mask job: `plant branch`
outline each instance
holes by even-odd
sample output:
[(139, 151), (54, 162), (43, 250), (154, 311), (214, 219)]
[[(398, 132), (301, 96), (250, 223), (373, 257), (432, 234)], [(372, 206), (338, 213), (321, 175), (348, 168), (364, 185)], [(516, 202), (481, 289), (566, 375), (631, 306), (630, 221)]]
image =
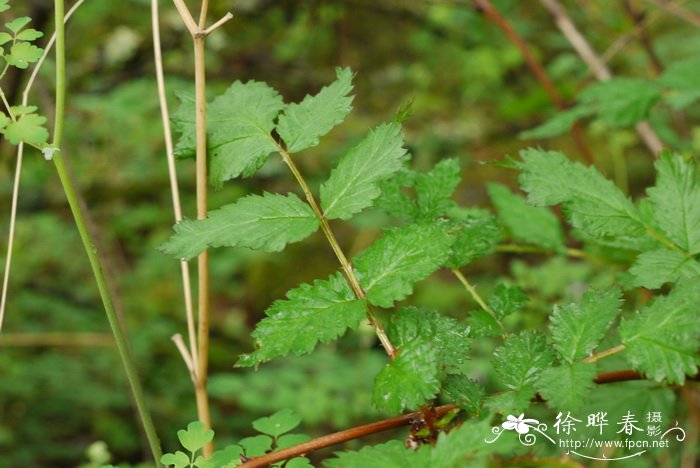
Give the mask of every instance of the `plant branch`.
[[(557, 254), (557, 251), (545, 249), (540, 247), (527, 245), (513, 244), (500, 244), (495, 247), (496, 252), (519, 253)], [(588, 253), (579, 249), (571, 248), (565, 248), (563, 252), (569, 257), (578, 258), (587, 258), (591, 256)]]
[[(285, 460), (327, 447), (399, 427), (412, 424), (415, 420), (420, 420), (423, 416), (422, 412), (411, 413), (341, 431), (323, 436), (301, 444), (253, 458), (240, 465), (241, 468), (248, 468), (263, 467), (273, 463)], [(457, 405), (451, 404), (434, 408), (436, 418), (440, 418), (457, 407)]]
[[(360, 299), (364, 299), (366, 295), (359, 282), (353, 270), (352, 265), (345, 255), (335, 237), (326, 218), (314, 197), (304, 178), (293, 161), (290, 154), (284, 149), (280, 143), (273, 139), (274, 142), (284, 162), (288, 166), (302, 190), (306, 198), (314, 213), (321, 223), (321, 228), (337, 258), (348, 281), (356, 296)], [(390, 358), (394, 359), (396, 355), (396, 350), (389, 339), (381, 323), (367, 304), (367, 316), (381, 344)]]
[[(613, 75), (605, 63), (595, 52), (586, 39), (578, 30), (562, 5), (556, 0), (539, 0), (542, 4), (551, 14), (562, 33), (588, 67), (599, 81), (606, 81), (612, 79)], [(658, 155), (663, 148), (663, 144), (661, 140), (654, 130), (647, 121), (643, 121), (636, 124), (635, 128), (638, 134), (644, 143), (652, 153), (654, 157), (658, 157)]]
[(64, 9), (63, 0), (55, 0), (56, 56), (56, 107), (55, 114), (53, 146), (59, 149), (52, 158), (62, 185), (93, 272), (104, 307), (115, 341), (119, 355), (127, 377), (133, 396), (156, 466), (160, 466), (161, 448), (144, 396), (133, 359), (130, 354), (127, 343), (126, 337), (121, 328), (114, 308), (112, 299), (95, 245), (87, 226), (84, 208), (80, 205), (76, 187), (67, 170), (64, 161), (65, 156), (61, 148), (64, 124), (66, 87)]
[(479, 306), (493, 318), (505, 332), (505, 327), (503, 323), (499, 320), (494, 312), (486, 303), (481, 297), (476, 290), (474, 286), (470, 284), (466, 277), (462, 274), (460, 270), (456, 268), (451, 269), (451, 271), (454, 275), (462, 284)]
[[(527, 43), (506, 18), (493, 6), (489, 0), (472, 0), (478, 9), (485, 14), (488, 19), (503, 32), (506, 36), (518, 49), (525, 59), (528, 66), (533, 74), (545, 91), (556, 108), (560, 110), (565, 110), (566, 106), (564, 101), (557, 89), (549, 77), (545, 69), (532, 53)], [(593, 156), (581, 126), (578, 122), (572, 126), (572, 134), (577, 145), (584, 159), (589, 163), (593, 163)]]
[[(175, 160), (173, 152), (173, 144), (165, 86), (160, 35), (158, 0), (151, 0), (151, 12), (155, 67), (159, 100), (166, 150), (166, 154), (175, 222), (178, 223), (182, 218), (182, 212)], [(185, 306), (186, 320), (188, 332), (189, 348), (189, 355), (193, 364), (191, 371), (196, 379), (197, 372), (198, 354), (197, 350), (196, 333), (193, 308), (189, 265), (187, 261), (180, 261), (182, 284)]]
[(210, 34), (215, 30), (233, 18), (233, 14), (229, 12), (227, 12), (223, 17), (204, 30), (204, 34), (208, 36)]
[(646, 0), (647, 2), (652, 4), (678, 18), (696, 27), (700, 27), (700, 15), (684, 8), (678, 4), (669, 2), (665, 0)]
[[(421, 420), (423, 412), (414, 412), (408, 414), (356, 427), (317, 438), (310, 441), (253, 458), (240, 465), (241, 468), (253, 468), (266, 466), (270, 464), (304, 455), (317, 450), (399, 427), (412, 424), (415, 420)], [(605, 384), (641, 380), (646, 378), (636, 371), (627, 370), (600, 372), (593, 381), (597, 384)], [(457, 405), (451, 404), (435, 408), (436, 417), (440, 418), (457, 407)], [(688, 376), (688, 380), (700, 381), (700, 375)], [(538, 395), (538, 401), (542, 401)]]

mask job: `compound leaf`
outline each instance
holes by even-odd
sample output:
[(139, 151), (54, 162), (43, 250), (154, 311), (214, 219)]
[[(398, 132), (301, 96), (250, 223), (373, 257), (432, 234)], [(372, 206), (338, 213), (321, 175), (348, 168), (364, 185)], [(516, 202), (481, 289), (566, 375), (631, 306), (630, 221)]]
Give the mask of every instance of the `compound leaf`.
[(266, 193), (262, 196), (249, 195), (240, 199), (236, 202), (210, 212), (208, 218), (203, 220), (184, 220), (174, 226), (175, 234), (165, 243), (159, 247), (162, 251), (177, 258), (190, 259), (203, 251), (208, 247), (244, 247), (271, 252), (282, 250), (287, 243), (300, 241), (317, 230), (319, 222), (310, 207), (293, 194), (283, 195)]
[(555, 306), (550, 325), (555, 348), (564, 361), (571, 363), (587, 357), (599, 343), (620, 311), (621, 301), (621, 291), (617, 288), (610, 288), (602, 291), (590, 290), (585, 293), (580, 303), (575, 303), (564, 306)]
[(302, 102), (290, 104), (285, 108), (284, 113), (280, 116), (277, 131), (285, 143), (289, 153), (294, 153), (318, 145), (319, 138), (327, 134), (333, 127), (342, 122), (352, 109), (351, 105), (353, 97), (348, 95), (352, 89), (352, 71), (348, 68), (337, 68), (337, 81), (325, 87), (315, 96), (306, 96)]
[(383, 237), (376, 241), (355, 259), (354, 263), (361, 285), (367, 294), (367, 299), (374, 305), (382, 307), (391, 307), (395, 301), (403, 299), (412, 292), (414, 283), (426, 277), (442, 266), (448, 255), (454, 238), (448, 234), (445, 223), (437, 222), (428, 224), (415, 224), (386, 231)]
[(693, 375), (697, 372), (696, 352), (700, 345), (700, 321), (697, 316), (700, 309), (700, 282), (697, 277), (679, 282), (667, 296), (659, 298), (629, 319), (623, 320), (619, 328), (619, 334), (627, 349), (626, 356), (632, 366), (652, 379), (658, 381), (666, 379), (671, 383), (684, 384), (686, 374)]
[(392, 123), (382, 125), (373, 131), (343, 157), (338, 165), (331, 173), (330, 177), (321, 187), (321, 205), (325, 215), (329, 219), (348, 219), (354, 214), (371, 205), (381, 192), (379, 183), (402, 168), (406, 157), (406, 151), (403, 147), (403, 137), (400, 125)]
[(267, 317), (259, 322), (252, 334), (256, 344), (256, 351), (240, 357), (237, 366), (252, 366), (289, 353), (300, 355), (311, 352), (319, 342), (330, 342), (345, 332), (348, 327), (356, 328), (366, 315), (367, 310), (365, 302), (356, 298), (341, 273), (336, 273), (326, 280), (316, 280), (312, 285), (304, 284), (288, 292), (286, 300), (278, 300), (266, 311)]

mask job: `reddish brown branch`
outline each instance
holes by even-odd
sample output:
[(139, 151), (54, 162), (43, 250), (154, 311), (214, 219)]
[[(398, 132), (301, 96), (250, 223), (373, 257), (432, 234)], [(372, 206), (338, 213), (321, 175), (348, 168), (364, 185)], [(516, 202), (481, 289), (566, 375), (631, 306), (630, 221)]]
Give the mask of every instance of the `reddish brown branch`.
[[(391, 429), (411, 424), (423, 418), (424, 413), (420, 411), (356, 427), (317, 438), (310, 441), (250, 459), (239, 466), (248, 468), (261, 467), (284, 460), (304, 455), (310, 452)], [(644, 375), (632, 370), (619, 370), (599, 373), (594, 380), (596, 384), (604, 384), (629, 381), (644, 380)], [(457, 405), (451, 404), (438, 407), (434, 409), (434, 418), (438, 419), (457, 407)], [(695, 381), (700, 380), (700, 374), (686, 378)], [(539, 395), (534, 400), (539, 402), (544, 401)]]
[[(256, 457), (239, 466), (243, 468), (263, 467), (273, 463), (305, 454), (323, 448), (366, 436), (372, 434), (407, 425), (413, 421), (422, 418), (423, 412), (415, 412), (400, 416), (356, 427), (320, 437), (304, 443)], [(458, 406), (452, 404), (442, 406), (435, 408), (435, 417), (440, 418)]]
[[(566, 106), (563, 99), (542, 65), (535, 57), (531, 51), (527, 43), (504, 16), (494, 7), (489, 0), (472, 0), (477, 8), (496, 26), (501, 30), (512, 43), (516, 46), (523, 56), (527, 64), (531, 71), (545, 91), (554, 105), (560, 110), (565, 110)], [(572, 128), (572, 134), (576, 143), (584, 158), (589, 163), (593, 163), (593, 157), (580, 125), (581, 124), (575, 123)]]

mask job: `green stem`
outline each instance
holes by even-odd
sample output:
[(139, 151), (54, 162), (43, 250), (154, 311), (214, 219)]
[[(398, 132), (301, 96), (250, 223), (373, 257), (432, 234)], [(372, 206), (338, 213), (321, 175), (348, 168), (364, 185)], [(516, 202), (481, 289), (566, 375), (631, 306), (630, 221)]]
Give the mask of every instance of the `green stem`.
[[(490, 315), (504, 331), (506, 330), (504, 324), (499, 320), (494, 312), (486, 303), (476, 290), (474, 286), (470, 284), (466, 277), (462, 274), (460, 270), (456, 268), (451, 270), (452, 272), (462, 284), (472, 297), (482, 309)], [(504, 338), (505, 336), (508, 334), (504, 334)]]
[(597, 361), (605, 357), (615, 354), (624, 350), (626, 345), (621, 344), (609, 349), (592, 355), (586, 358), (581, 361), (583, 363), (592, 363)]
[[(553, 254), (558, 253), (559, 252), (531, 245), (509, 244), (500, 244), (495, 247), (496, 252), (521, 253)], [(584, 258), (589, 257), (589, 254), (579, 249), (571, 248), (566, 248), (562, 251), (569, 257), (578, 258)]]
[[(160, 460), (162, 454), (160, 444), (145, 399), (134, 363), (129, 351), (126, 338), (121, 329), (113, 304), (99, 256), (86, 222), (86, 214), (81, 206), (75, 185), (66, 167), (63, 155), (59, 149), (53, 156), (53, 161), (72, 213), (90, 264), (93, 272), (120, 358), (126, 374), (133, 396), (156, 466), (162, 466)], [(65, 78), (65, 51), (64, 6), (63, 0), (55, 0), (56, 54), (56, 104), (53, 146), (57, 148), (61, 147), (64, 125), (66, 87)]]

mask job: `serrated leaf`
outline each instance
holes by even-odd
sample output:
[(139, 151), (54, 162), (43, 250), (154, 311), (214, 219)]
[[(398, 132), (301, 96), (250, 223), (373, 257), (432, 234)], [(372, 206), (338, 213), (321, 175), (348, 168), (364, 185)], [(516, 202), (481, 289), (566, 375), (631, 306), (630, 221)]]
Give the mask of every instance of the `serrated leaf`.
[(588, 290), (578, 304), (574, 303), (563, 306), (555, 305), (550, 327), (554, 343), (554, 347), (565, 362), (572, 363), (586, 357), (597, 347), (620, 310), (621, 304), (621, 291), (617, 288), (610, 288), (603, 290)]
[(657, 82), (662, 86), (670, 88), (670, 94), (664, 98), (676, 109), (682, 109), (688, 106), (700, 98), (700, 58), (694, 57), (687, 60), (680, 61), (670, 64), (659, 78)]
[(327, 134), (333, 127), (342, 122), (352, 108), (351, 104), (354, 97), (348, 95), (352, 89), (352, 71), (348, 68), (343, 69), (339, 68), (336, 70), (337, 80), (324, 88), (314, 96), (306, 96), (302, 102), (288, 105), (279, 119), (277, 131), (285, 143), (289, 153), (294, 153), (318, 145), (319, 138)]
[(17, 42), (11, 47), (10, 53), (11, 54), (5, 57), (8, 63), (13, 66), (20, 69), (26, 69), (30, 63), (33, 63), (39, 60), (43, 54), (43, 49), (27, 42)]
[(488, 420), (476, 420), (472, 419), (466, 421), (459, 426), (447, 432), (440, 433), (435, 446), (429, 449), (430, 461), (424, 468), (461, 468), (466, 467), (477, 468), (489, 466), (486, 457), (497, 449), (493, 446), (484, 443), (484, 434), (488, 434), (491, 429)]
[(697, 278), (680, 281), (667, 296), (659, 298), (629, 319), (624, 319), (618, 329), (619, 334), (626, 347), (626, 357), (634, 368), (656, 381), (667, 380), (671, 383), (684, 384), (686, 374), (693, 375), (697, 372), (697, 350), (700, 346), (700, 321), (697, 316), (700, 311), (700, 282)]
[(470, 312), (466, 322), (470, 328), (471, 336), (478, 337), (499, 336), (503, 334), (503, 330), (496, 320), (488, 313), (483, 310), (476, 310)]
[(700, 263), (691, 257), (681, 252), (671, 250), (664, 248), (648, 251), (643, 253), (638, 256), (629, 271), (633, 278), (630, 286), (640, 286), (651, 289), (657, 289), (667, 283), (674, 283), (683, 278), (691, 278), (700, 275)]
[(18, 40), (28, 41), (32, 41), (37, 39), (43, 37), (43, 33), (37, 30), (29, 28), (21, 31), (17, 36)]
[(176, 468), (185, 468), (190, 466), (190, 457), (182, 451), (178, 451), (175, 453), (168, 453), (163, 455), (160, 461), (166, 466), (173, 466)]
[(518, 390), (511, 390), (489, 396), (485, 399), (484, 404), (485, 407), (501, 414), (518, 414), (524, 412), (531, 404), (531, 400), (535, 397), (536, 393), (532, 386), (528, 385)]
[(272, 438), (266, 435), (259, 435), (255, 436), (249, 437), (240, 440), (238, 443), (244, 450), (247, 457), (253, 457), (262, 455), (271, 450), (273, 442)]
[(404, 347), (394, 360), (388, 363), (375, 379), (373, 391), (373, 401), (376, 407), (396, 414), (406, 408), (414, 409), (435, 397), (439, 390), (438, 367), (438, 351), (429, 344), (419, 341)]
[(375, 205), (390, 215), (410, 220), (420, 219), (420, 214), (414, 199), (407, 194), (403, 189), (405, 187), (413, 187), (415, 184), (416, 172), (404, 169), (398, 172), (392, 177), (379, 183), (381, 193), (380, 197), (376, 200)]
[(436, 164), (432, 170), (425, 174), (416, 174), (414, 189), (415, 187), (418, 208), (425, 218), (435, 218), (443, 215), (456, 204), (449, 199), (461, 181), (461, 172), (459, 162), (456, 158), (443, 160)]
[(524, 198), (511, 192), (508, 188), (500, 184), (490, 183), (487, 188), (491, 199), (499, 214), (500, 219), (516, 241), (539, 246), (557, 251), (564, 247), (564, 235), (559, 221), (555, 215), (547, 209), (542, 207), (535, 207), (527, 204)]
[(492, 252), (500, 239), (500, 227), (497, 218), (487, 211), (478, 209), (458, 209), (450, 211), (450, 216), (458, 230), (453, 243), (451, 253), (446, 265), (451, 268), (460, 268), (483, 256)]
[(499, 284), (487, 301), (487, 304), (499, 319), (518, 311), (527, 303), (529, 299), (522, 289), (516, 286), (510, 287), (503, 284)]
[(403, 137), (400, 125), (393, 123), (382, 125), (373, 131), (363, 140), (346, 154), (332, 172), (328, 180), (322, 184), (320, 192), (321, 196), (321, 206), (327, 219), (348, 219), (354, 214), (370, 206), (381, 193), (379, 183), (383, 180), (400, 170), (406, 159), (406, 151), (403, 147)]
[(631, 126), (647, 118), (654, 103), (661, 98), (661, 93), (656, 85), (645, 80), (626, 78), (615, 78), (610, 80), (596, 83), (585, 89), (579, 96), (581, 102), (595, 107), (600, 119), (607, 124), (616, 127)]
[(654, 220), (676, 245), (686, 252), (692, 255), (700, 253), (700, 172), (695, 161), (691, 159), (686, 159), (682, 156), (664, 150), (655, 165), (657, 173), (656, 185), (647, 190), (653, 209)]
[(175, 234), (165, 243), (159, 247), (164, 252), (177, 258), (188, 259), (197, 255), (209, 247), (243, 247), (271, 252), (282, 250), (286, 244), (300, 241), (307, 237), (318, 229), (320, 223), (309, 206), (293, 194), (284, 195), (264, 193), (263, 196), (249, 195), (240, 199), (236, 202), (210, 212), (205, 220), (184, 220), (174, 226)]
[(367, 294), (367, 299), (374, 305), (382, 307), (391, 307), (395, 301), (400, 300), (412, 293), (414, 283), (428, 276), (440, 267), (447, 259), (453, 239), (447, 232), (445, 224), (439, 223), (418, 224), (387, 230), (383, 237), (376, 241), (354, 260), (354, 264), (362, 287)]
[(467, 360), (471, 341), (469, 337), (469, 328), (461, 324), (455, 319), (441, 315), (437, 311), (412, 307), (406, 307), (393, 314), (388, 329), (389, 336), (393, 344), (401, 351), (404, 347), (414, 345), (417, 341), (430, 345), (437, 353), (437, 364), (440, 370), (457, 370)]
[(344, 333), (348, 327), (356, 328), (366, 316), (367, 310), (365, 302), (357, 299), (341, 273), (336, 273), (327, 280), (316, 280), (312, 285), (304, 284), (288, 292), (286, 300), (277, 300), (266, 312), (268, 317), (260, 321), (251, 335), (256, 341), (256, 351), (247, 355), (242, 355), (236, 365), (241, 366), (252, 366), (276, 357), (293, 353), (297, 355), (307, 354), (313, 350), (319, 341), (325, 343), (334, 340)]
[(207, 429), (203, 423), (199, 421), (188, 423), (187, 430), (180, 430), (177, 432), (178, 438), (183, 447), (193, 453), (197, 451), (213, 440), (214, 435), (214, 431), (210, 429)]
[[(239, 176), (248, 177), (252, 175), (263, 165), (270, 153), (279, 150), (271, 136), (274, 125), (274, 121), (284, 106), (282, 97), (265, 83), (250, 81), (243, 83), (237, 80), (221, 95), (217, 97), (207, 105), (207, 147), (211, 159), (209, 179), (212, 186), (219, 187), (226, 181)], [(189, 157), (195, 154), (195, 102), (193, 96), (184, 93), (179, 95), (182, 104), (172, 118), (174, 129), (183, 133), (174, 150), (176, 157)]]
[(14, 33), (18, 33), (25, 26), (31, 21), (31, 17), (20, 17), (16, 18), (9, 22), (5, 23), (5, 27)]
[(10, 143), (16, 145), (23, 141), (27, 144), (37, 146), (43, 145), (49, 139), (49, 134), (44, 125), (46, 122), (46, 117), (36, 114), (24, 114), (15, 121), (9, 123), (2, 132)]
[(264, 417), (253, 421), (252, 426), (257, 431), (270, 436), (276, 438), (296, 428), (301, 422), (301, 417), (289, 409), (283, 409), (268, 417)]
[(456, 404), (461, 408), (473, 414), (477, 414), (481, 406), (481, 403), (486, 394), (484, 386), (469, 378), (463, 375), (453, 374), (443, 379), (441, 397), (443, 401)]
[(541, 206), (563, 204), (566, 215), (574, 226), (593, 238), (604, 238), (608, 236), (638, 236), (644, 229), (640, 215), (630, 200), (610, 181), (606, 179), (593, 167), (585, 167), (579, 163), (570, 161), (561, 152), (529, 149), (520, 152), (523, 161), (520, 165), (521, 173), (518, 179), (524, 191), (528, 193), (528, 200), (532, 205)]
[(547, 369), (543, 371), (539, 378), (537, 388), (540, 395), (547, 401), (549, 406), (560, 411), (575, 411), (582, 407), (588, 397), (592, 392), (595, 385), (594, 380), (596, 376), (596, 366), (592, 364), (577, 363)]
[(523, 139), (538, 139), (554, 137), (565, 133), (569, 131), (576, 121), (593, 113), (594, 109), (589, 106), (577, 106), (557, 113), (551, 118), (535, 128), (520, 133), (519, 137)]
[(215, 451), (211, 457), (202, 461), (196, 465), (199, 468), (233, 468), (241, 464), (241, 455), (243, 455), (243, 448), (237, 445), (231, 445), (223, 449)]
[(544, 336), (535, 332), (521, 332), (523, 333), (509, 335), (503, 344), (495, 350), (492, 360), (492, 364), (502, 383), (510, 389), (517, 390), (524, 388), (534, 383), (541, 372), (553, 364), (554, 359), (552, 351), (548, 345)]

